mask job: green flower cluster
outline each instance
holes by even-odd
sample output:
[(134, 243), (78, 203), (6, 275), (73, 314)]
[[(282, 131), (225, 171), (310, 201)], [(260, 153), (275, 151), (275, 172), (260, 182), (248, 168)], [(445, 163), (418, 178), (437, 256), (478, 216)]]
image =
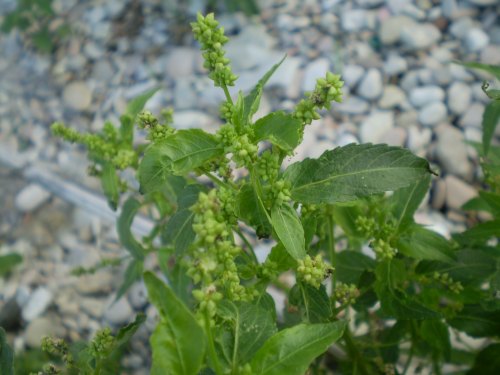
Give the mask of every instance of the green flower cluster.
[(270, 209), (274, 205), (279, 206), (291, 200), (291, 193), (290, 191), (291, 185), (289, 181), (283, 179), (279, 179), (270, 183), (269, 185), (265, 186), (264, 190), (267, 194), (270, 199), (266, 203)]
[(46, 336), (44, 336), (41, 341), (41, 347), (42, 351), (61, 358), (63, 362), (69, 366), (73, 365), (73, 357), (69, 351), (68, 345), (64, 339), (57, 338)]
[(220, 109), (220, 114), (221, 118), (227, 120), (225, 121), (231, 122), (234, 112), (235, 106), (231, 102), (225, 101), (221, 104)]
[(390, 243), (380, 238), (373, 240), (370, 245), (374, 251), (377, 257), (383, 260), (384, 259), (392, 259), (397, 253), (397, 249), (393, 247), (392, 247)]
[(223, 294), (217, 291), (217, 287), (213, 284), (201, 289), (197, 289), (193, 290), (192, 294), (199, 304), (199, 311), (200, 315), (204, 317), (205, 312), (212, 319), (216, 314), (216, 303), (223, 299)]
[(339, 75), (336, 75), (330, 72), (327, 72), (326, 77), (318, 79), (314, 90), (306, 93), (306, 99), (302, 99), (297, 105), (293, 114), (294, 116), (305, 124), (311, 124), (312, 121), (320, 118), (320, 115), (316, 112), (321, 109), (330, 109), (331, 101), (342, 102), (342, 88), (344, 84)]
[(221, 126), (216, 135), (219, 142), (223, 145), (225, 154), (232, 154), (232, 159), (238, 168), (254, 164), (258, 159), (258, 146), (251, 140), (251, 136), (249, 128), (245, 128), (249, 131), (243, 134), (237, 134), (235, 127), (232, 124), (228, 123), (222, 126)]
[(316, 288), (320, 287), (322, 282), (326, 279), (333, 270), (334, 269), (330, 265), (323, 261), (322, 256), (319, 254), (312, 258), (308, 255), (303, 259), (298, 261), (297, 273), (298, 279)]
[(229, 65), (230, 60), (224, 56), (225, 52), (222, 46), (229, 40), (224, 34), (224, 27), (218, 27), (219, 23), (215, 20), (213, 12), (204, 17), (199, 12), (196, 22), (191, 23), (194, 38), (199, 41), (204, 59), (204, 67), (209, 70), (209, 77), (213, 80), (216, 87), (220, 87), (233, 86), (238, 76), (234, 75)]
[(278, 176), (280, 168), (280, 158), (278, 153), (273, 152), (270, 150), (265, 150), (260, 156), (257, 162), (256, 169), (263, 181), (275, 181)]
[(392, 224), (391, 220), (386, 220), (383, 213), (380, 210), (376, 209), (364, 216), (358, 216), (355, 221), (356, 229), (368, 238), (373, 238), (370, 244), (378, 259), (392, 259), (397, 254), (397, 250), (393, 245), (391, 239), (395, 231), (394, 225)]
[(105, 328), (96, 332), (96, 333), (89, 346), (89, 352), (93, 357), (98, 358), (104, 358), (109, 355), (115, 346), (116, 340), (112, 334), (110, 328)]
[(336, 283), (334, 294), (336, 300), (342, 305), (354, 304), (357, 298), (359, 297), (360, 293), (355, 284)]
[(444, 287), (448, 289), (455, 294), (459, 294), (464, 289), (460, 281), (454, 281), (448, 273), (440, 273), (436, 271), (432, 275), (431, 277), (424, 276), (420, 277), (420, 281), (427, 284), (433, 282), (437, 282)]
[(170, 125), (172, 119), (172, 115), (173, 111), (170, 109), (162, 113), (162, 115), (166, 120), (165, 124), (160, 124), (159, 120), (149, 111), (142, 111), (138, 116), (138, 127), (142, 129), (146, 129), (148, 133), (147, 139), (153, 142), (158, 142), (165, 139), (169, 136), (174, 133), (174, 129)]

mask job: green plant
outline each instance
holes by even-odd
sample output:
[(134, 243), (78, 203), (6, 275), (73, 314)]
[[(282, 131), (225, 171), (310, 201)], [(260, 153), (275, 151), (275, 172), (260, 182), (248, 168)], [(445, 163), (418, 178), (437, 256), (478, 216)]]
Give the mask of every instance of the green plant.
[[(331, 72), (318, 80), (315, 89), (304, 97), (291, 113), (275, 112), (254, 121), (264, 86), (281, 62), (275, 65), (246, 96), (240, 91), (234, 101), (227, 89), (237, 80), (224, 53), (225, 35), (211, 13), (192, 24), (195, 39), (199, 40), (210, 79), (225, 92), (226, 100), (221, 106), (221, 117), (226, 121), (214, 135), (199, 129), (175, 130), (172, 111), (167, 110), (158, 118), (141, 109), (154, 90), (130, 103), (118, 129), (107, 122), (101, 134), (81, 134), (61, 124), (53, 124), (53, 133), (67, 140), (87, 145), (92, 163), (91, 174), (99, 176), (111, 207), (118, 208), (123, 192), (126, 196), (118, 222), (119, 237), (130, 256), (119, 298), (136, 279), (144, 278), (150, 301), (156, 306), (161, 317), (150, 339), (152, 354), (152, 374), (291, 374), (326, 374), (329, 366), (344, 374), (405, 374), (418, 361), (438, 375), (446, 362), (462, 366), (472, 374), (493, 374), (499, 357), (500, 309), (498, 294), (500, 267), (499, 237), (498, 219), (480, 224), (449, 240), (415, 222), (412, 217), (428, 190), (432, 173), (427, 161), (397, 147), (370, 144), (342, 146), (326, 152), (317, 159), (306, 159), (282, 169), (283, 160), (301, 143), (306, 126), (319, 117), (318, 111), (341, 99), (342, 80)], [(495, 215), (498, 211), (498, 146), (487, 146), (491, 137), (486, 136), (483, 168), (493, 191), (481, 195)], [(139, 240), (131, 234), (131, 222), (136, 214), (154, 212), (155, 226), (150, 235)], [(460, 350), (450, 339), (459, 332), (490, 339), (491, 344), (480, 350)], [(253, 248), (257, 242), (270, 240), (275, 244), (264, 262), (259, 262)], [(120, 177), (120, 171), (129, 168), (136, 170), (140, 191), (136, 190)], [(149, 270), (143, 273), (144, 258), (156, 255), (162, 274), (161, 278)], [(269, 292), (271, 285), (286, 296), (286, 308), (279, 312)], [(135, 123), (147, 133), (148, 144), (138, 144), (133, 141)], [(485, 134), (491, 133), (491, 118), (485, 114)], [(97, 373), (95, 368), (79, 370), (84, 374)], [(201, 183), (196, 176), (205, 176), (211, 183)], [(362, 250), (369, 243), (371, 257)], [(327, 351), (334, 342), (338, 350)]]
[(19, 29), (23, 36), (26, 43), (41, 52), (46, 53), (50, 53), (61, 39), (69, 33), (69, 26), (65, 23), (58, 25), (52, 24), (55, 14), (52, 8), (52, 0), (18, 0), (16, 9), (6, 15), (0, 28), (3, 32), (8, 33), (15, 29)]

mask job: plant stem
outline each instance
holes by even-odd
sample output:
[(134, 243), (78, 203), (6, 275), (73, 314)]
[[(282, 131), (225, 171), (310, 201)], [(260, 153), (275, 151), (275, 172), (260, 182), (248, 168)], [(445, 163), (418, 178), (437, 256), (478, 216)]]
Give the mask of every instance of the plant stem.
[(236, 226), (236, 227), (234, 230), (243, 241), (245, 243), (249, 250), (249, 253), (256, 264), (258, 264), (258, 260), (254, 252), (253, 246), (252, 246), (248, 240), (241, 231), (241, 229), (240, 228)]
[(350, 332), (349, 327), (346, 327), (343, 337), (345, 341), (346, 345), (346, 349), (348, 352), (350, 357), (353, 361), (356, 367), (360, 374), (365, 375), (370, 375), (366, 367), (366, 364), (364, 360), (362, 355), (356, 345)]
[(222, 88), (224, 91), (226, 98), (227, 102), (230, 102), (228, 103), (233, 104), (233, 102), (228, 89), (226, 85), (224, 84), (223, 83)]
[(233, 184), (224, 182), (218, 178), (210, 172), (201, 172), (203, 173), (213, 182), (217, 185), (229, 189), (235, 190), (236, 188)]
[(208, 316), (208, 312), (205, 312), (205, 328), (207, 336), (209, 349), (209, 354), (211, 361), (213, 364), (215, 373), (218, 375), (223, 375), (223, 372), (216, 353), (212, 331), (210, 325), (210, 317)]
[[(334, 225), (333, 218), (331, 213), (328, 213), (327, 219), (328, 221), (328, 247), (330, 262), (335, 269), (336, 263), (335, 239), (334, 234)], [(332, 293), (334, 292), (336, 284), (336, 280), (335, 271), (331, 274), (331, 279)]]

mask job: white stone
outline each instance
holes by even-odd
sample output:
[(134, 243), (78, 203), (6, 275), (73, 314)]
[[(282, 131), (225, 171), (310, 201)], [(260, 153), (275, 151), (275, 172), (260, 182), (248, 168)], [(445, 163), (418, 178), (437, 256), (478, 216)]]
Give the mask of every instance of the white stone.
[(482, 29), (476, 28), (472, 28), (474, 29), (469, 30), (464, 38), (464, 42), (467, 49), (471, 52), (477, 52), (482, 50), (488, 45), (489, 41), (489, 37)]
[(379, 32), (379, 37), (381, 41), (385, 45), (389, 45), (397, 43), (400, 39), (403, 28), (415, 25), (415, 23), (410, 17), (404, 16), (396, 16), (390, 18), (382, 23)]
[(53, 315), (52, 318), (46, 317), (42, 317), (35, 319), (29, 323), (26, 329), (24, 336), (26, 343), (29, 347), (40, 347), (41, 343), (41, 339), (45, 336), (63, 337), (65, 333), (64, 328), (60, 326)]
[(436, 155), (442, 166), (446, 172), (459, 176), (465, 179), (471, 178), (472, 174), (472, 167), (468, 159), (467, 150), (463, 133), (459, 129), (447, 124), (442, 124), (436, 129), (437, 139), (437, 144)]
[(337, 145), (339, 146), (343, 146), (354, 143), (358, 145), (359, 141), (353, 134), (349, 133), (342, 133), (336, 142)]
[(358, 32), (362, 30), (366, 26), (367, 12), (362, 9), (348, 9), (343, 12), (340, 18), (341, 22), (342, 29), (346, 32)]
[(438, 42), (441, 38), (441, 33), (437, 27), (432, 24), (427, 23), (425, 24), (407, 25), (402, 29), (401, 34), (401, 40), (403, 44), (407, 49), (412, 50), (417, 50), (426, 49), (432, 46)]
[(179, 129), (200, 128), (207, 130), (213, 130), (217, 128), (219, 124), (217, 120), (205, 113), (200, 111), (188, 110), (176, 112), (174, 114), (174, 126)]
[(482, 116), (485, 108), (484, 104), (479, 103), (475, 102), (467, 107), (465, 111), (460, 119), (459, 123), (461, 127), (481, 127), (482, 121)]
[(441, 102), (435, 102), (429, 104), (425, 106), (420, 110), (418, 119), (422, 125), (427, 126), (433, 126), (438, 124), (446, 119), (447, 113), (447, 109), (445, 105)]
[(448, 89), (448, 106), (450, 110), (453, 114), (460, 115), (464, 113), (470, 105), (472, 96), (472, 92), (470, 86), (460, 81), (455, 81)]
[(446, 204), (450, 209), (461, 210), (461, 207), (468, 201), (473, 198), (477, 196), (477, 192), (475, 188), (471, 186), (462, 180), (452, 175), (448, 175), (445, 177), (446, 191)]
[(53, 297), (52, 293), (45, 287), (41, 286), (34, 290), (29, 299), (22, 309), (22, 316), (25, 321), (31, 321), (36, 318), (42, 315), (45, 311), (52, 301)]
[(418, 108), (422, 107), (428, 104), (438, 101), (443, 101), (445, 97), (445, 93), (443, 89), (438, 86), (422, 86), (420, 87), (416, 87), (411, 90), (409, 94), (409, 100), (412, 105)]
[(355, 96), (348, 96), (343, 102), (339, 104), (335, 103), (333, 105), (333, 109), (341, 113), (353, 115), (366, 113), (370, 107), (369, 103), (365, 100)]
[(115, 302), (113, 297), (110, 301), (110, 305), (106, 310), (104, 314), (104, 320), (108, 323), (114, 325), (121, 325), (125, 324), (129, 322), (133, 315), (133, 311), (127, 299), (123, 297), (119, 299), (119, 300)]
[(408, 65), (406, 60), (401, 56), (397, 54), (390, 54), (386, 61), (384, 63), (384, 72), (388, 75), (390, 76), (397, 75), (404, 72), (408, 69)]
[(414, 152), (418, 152), (423, 149), (429, 147), (432, 136), (432, 132), (431, 129), (427, 128), (420, 129), (418, 126), (414, 125), (408, 128), (408, 143), (407, 145), (410, 150)]
[(131, 287), (128, 293), (129, 299), (132, 306), (136, 309), (140, 309), (144, 307), (147, 303), (148, 301), (148, 297), (147, 290), (145, 286), (144, 282), (135, 282)]
[(342, 80), (344, 81), (346, 86), (351, 88), (355, 87), (363, 75), (365, 71), (363, 67), (359, 65), (348, 65), (346, 66), (345, 66), (341, 76), (342, 76)]
[(183, 47), (178, 47), (172, 49), (165, 62), (165, 67), (167, 75), (174, 79), (177, 79), (181, 77), (188, 77), (193, 74), (197, 53), (198, 52), (194, 49)]
[(63, 94), (63, 99), (66, 105), (75, 110), (82, 111), (87, 109), (90, 107), (92, 100), (92, 93), (90, 89), (86, 83), (82, 81), (77, 81), (68, 84), (64, 89)]
[(35, 210), (46, 202), (50, 197), (50, 193), (46, 190), (36, 184), (30, 184), (22, 189), (17, 195), (15, 199), (15, 204), (17, 209), (22, 212), (30, 212)]
[(384, 143), (393, 146), (403, 147), (406, 141), (407, 137), (407, 133), (406, 129), (400, 127), (396, 127), (388, 131), (384, 134), (382, 136), (380, 139), (380, 143)]
[(389, 131), (394, 127), (394, 115), (392, 111), (374, 111), (362, 122), (360, 130), (360, 138), (363, 143), (371, 142), (372, 143), (380, 143), (383, 135)]
[(486, 6), (491, 5), (498, 4), (498, 0), (466, 0), (470, 3), (481, 6)]
[(330, 63), (328, 59), (324, 58), (320, 58), (313, 61), (307, 65), (305, 69), (302, 87), (303, 91), (309, 91), (313, 90), (316, 84), (316, 80), (319, 78), (324, 78), (326, 74), (330, 69)]
[(383, 94), (379, 101), (379, 107), (383, 109), (389, 109), (397, 107), (402, 105), (406, 100), (406, 94), (402, 89), (395, 85), (388, 85), (384, 87)]
[(378, 69), (373, 68), (368, 70), (364, 77), (362, 79), (358, 87), (357, 91), (360, 96), (366, 99), (370, 100), (377, 99), (382, 93), (383, 89), (383, 85), (382, 74)]

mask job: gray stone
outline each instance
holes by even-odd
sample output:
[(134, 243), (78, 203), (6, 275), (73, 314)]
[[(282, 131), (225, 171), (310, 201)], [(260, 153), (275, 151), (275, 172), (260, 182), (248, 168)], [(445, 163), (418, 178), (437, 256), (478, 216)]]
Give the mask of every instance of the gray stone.
[(389, 109), (401, 106), (403, 104), (406, 102), (406, 94), (402, 89), (395, 85), (388, 85), (384, 87), (383, 94), (379, 101), (379, 107), (383, 109)]
[(459, 129), (447, 124), (442, 124), (436, 129), (437, 139), (437, 143), (436, 156), (439, 161), (446, 172), (468, 179), (472, 177), (472, 167), (468, 159), (467, 150), (463, 133)]
[(382, 93), (383, 89), (383, 85), (382, 74), (378, 69), (373, 68), (368, 70), (364, 77), (362, 79), (358, 87), (357, 91), (360, 96), (366, 99), (371, 100), (377, 99)]
[(142, 308), (146, 305), (148, 301), (148, 297), (147, 290), (143, 282), (135, 282), (131, 287), (128, 293), (129, 300), (133, 308), (138, 310)]
[(205, 130), (215, 130), (219, 126), (219, 122), (214, 118), (204, 112), (191, 110), (185, 110), (174, 113), (174, 126), (178, 129), (201, 128)]
[(68, 84), (64, 89), (63, 94), (63, 99), (65, 104), (69, 107), (75, 110), (82, 111), (87, 109), (90, 107), (92, 100), (92, 93), (90, 89), (85, 82), (81, 81), (77, 81)]
[(443, 89), (438, 86), (423, 86), (421, 87), (417, 87), (412, 89), (409, 94), (409, 100), (412, 105), (418, 108), (422, 107), (428, 104), (438, 101), (443, 101), (445, 97), (445, 93)]
[(362, 114), (366, 113), (370, 108), (370, 104), (365, 100), (355, 96), (350, 96), (341, 103), (339, 104), (333, 104), (335, 110), (340, 112), (340, 113), (353, 115)]
[(339, 146), (343, 146), (353, 143), (359, 144), (359, 141), (357, 137), (350, 133), (342, 133), (338, 138), (336, 142), (337, 145)]
[(363, 75), (365, 71), (363, 67), (359, 65), (346, 65), (342, 73), (342, 78), (345, 83), (346, 86), (351, 88), (355, 87)]
[(181, 110), (193, 108), (197, 106), (197, 96), (190, 79), (188, 78), (180, 78), (175, 80), (174, 95), (174, 102), (176, 110)]
[(471, 102), (472, 92), (469, 85), (459, 81), (455, 81), (448, 89), (448, 106), (450, 110), (453, 114), (460, 115), (466, 111), (469, 106)]
[(390, 18), (382, 23), (379, 32), (379, 37), (381, 41), (384, 45), (391, 45), (397, 43), (401, 39), (402, 30), (406, 27), (410, 27), (415, 25), (415, 23), (410, 17), (404, 16), (396, 16)]
[(465, 46), (469, 52), (477, 52), (483, 50), (487, 46), (489, 42), (489, 38), (487, 34), (481, 29), (477, 28), (472, 28), (474, 29), (469, 30), (465, 36), (464, 41)]
[(498, 4), (498, 0), (467, 0), (468, 2), (473, 4), (475, 5), (482, 6), (486, 6)]
[(419, 115), (419, 120), (422, 125), (427, 126), (433, 126), (438, 124), (446, 119), (447, 113), (447, 109), (445, 105), (441, 102), (434, 102), (425, 106), (420, 110)]
[(330, 70), (330, 62), (325, 58), (320, 58), (313, 61), (307, 65), (305, 69), (302, 87), (303, 91), (309, 91), (313, 90), (316, 84), (316, 80), (319, 78), (325, 77), (326, 72)]
[(454, 19), (458, 13), (458, 9), (457, 0), (443, 0), (441, 3), (441, 7), (443, 16), (449, 19)]
[(167, 75), (175, 79), (183, 77), (188, 77), (193, 74), (197, 53), (198, 53), (195, 49), (183, 47), (178, 47), (171, 50), (171, 52), (166, 59), (165, 64), (165, 68)]
[(367, 12), (362, 9), (348, 9), (343, 11), (341, 17), (340, 17), (342, 29), (346, 32), (358, 32), (362, 30), (366, 26)]
[(114, 296), (110, 300), (110, 304), (106, 310), (103, 317), (106, 322), (112, 325), (122, 325), (128, 323), (133, 315), (133, 311), (127, 299), (125, 298), (121, 298), (117, 301), (114, 301)]
[(35, 210), (44, 204), (50, 197), (50, 193), (46, 190), (36, 184), (30, 184), (22, 189), (17, 195), (15, 199), (15, 204), (17, 209), (22, 212), (30, 212)]
[(414, 125), (408, 128), (408, 142), (407, 144), (408, 148), (414, 152), (418, 152), (423, 149), (427, 148), (430, 144), (432, 136), (432, 132), (431, 129), (427, 128), (420, 129), (418, 126)]
[(432, 190), (432, 194), (431, 205), (433, 209), (439, 210), (443, 207), (446, 201), (446, 184), (444, 180), (440, 179), (439, 179), (435, 181), (434, 186)]
[(449, 209), (460, 210), (463, 205), (468, 201), (473, 198), (477, 196), (477, 190), (462, 180), (452, 175), (448, 175), (445, 177), (446, 191), (446, 204)]
[(407, 130), (403, 128), (398, 127), (388, 131), (384, 134), (382, 136), (380, 139), (380, 143), (384, 143), (393, 146), (403, 147), (405, 144), (407, 137)]
[(25, 341), (28, 346), (33, 348), (40, 347), (41, 343), (41, 339), (45, 336), (63, 337), (65, 333), (64, 328), (60, 324), (59, 320), (54, 316), (49, 317), (40, 317), (35, 319), (29, 323), (27, 327), (24, 335)]
[(450, 64), (449, 67), (450, 72), (453, 79), (456, 80), (464, 81), (469, 82), (474, 80), (475, 79), (473, 75), (464, 67), (460, 65), (456, 64)]
[(33, 292), (30, 296), (29, 299), (22, 309), (22, 316), (25, 321), (31, 321), (36, 318), (42, 315), (45, 311), (52, 301), (53, 297), (52, 293), (46, 287), (41, 286), (36, 289)]
[(464, 38), (468, 31), (474, 27), (474, 22), (471, 18), (467, 17), (463, 17), (458, 19), (451, 24), (449, 28), (449, 31), (455, 38), (460, 39)]
[(441, 33), (437, 27), (429, 23), (424, 24), (408, 25), (402, 28), (401, 35), (401, 40), (404, 46), (408, 49), (413, 51), (418, 50), (426, 49), (432, 46), (438, 42), (441, 38)]
[(102, 315), (104, 311), (104, 301), (99, 299), (93, 298), (80, 297), (78, 302), (82, 309), (92, 317), (96, 319), (98, 319), (102, 318)]
[(460, 119), (459, 123), (461, 127), (481, 127), (482, 121), (482, 116), (485, 108), (484, 104), (479, 103), (475, 102), (468, 107)]
[(386, 61), (385, 60), (383, 68), (385, 73), (385, 74), (390, 76), (397, 75), (406, 71), (407, 71), (408, 67), (407, 61), (401, 56), (397, 54), (390, 54)]
[(374, 111), (362, 122), (360, 130), (360, 138), (363, 143), (371, 142), (372, 143), (379, 143), (384, 135), (394, 127), (394, 115), (392, 111)]
[(403, 77), (401, 81), (400, 82), (400, 87), (404, 89), (407, 93), (408, 92), (418, 86), (419, 82), (419, 80), (418, 75), (416, 71), (408, 71)]

